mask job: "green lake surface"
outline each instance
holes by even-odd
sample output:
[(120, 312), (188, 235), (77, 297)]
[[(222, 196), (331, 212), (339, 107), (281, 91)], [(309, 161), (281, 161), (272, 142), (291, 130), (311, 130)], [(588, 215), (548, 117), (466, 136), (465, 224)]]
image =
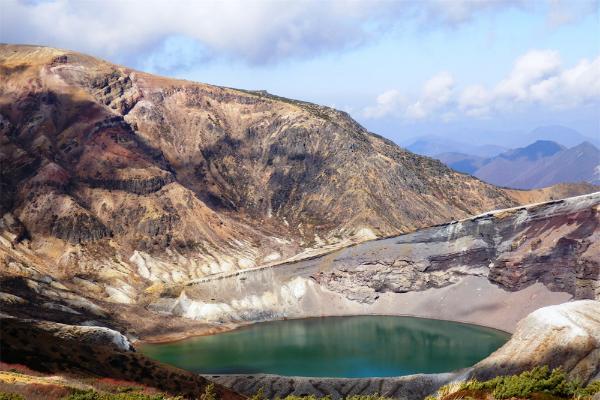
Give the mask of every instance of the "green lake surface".
[(202, 336), (165, 344), (150, 344), (142, 346), (141, 351), (152, 358), (192, 371), (207, 374), (249, 374), (264, 373), (293, 376), (336, 377), (374, 377), (399, 376), (420, 373), (431, 373), (446, 372), (470, 366), (486, 357), (502, 345), (510, 338), (509, 334), (493, 329), (463, 323), (409, 317), (375, 316), (352, 316), (302, 319), (259, 323), (233, 331), (209, 336)]

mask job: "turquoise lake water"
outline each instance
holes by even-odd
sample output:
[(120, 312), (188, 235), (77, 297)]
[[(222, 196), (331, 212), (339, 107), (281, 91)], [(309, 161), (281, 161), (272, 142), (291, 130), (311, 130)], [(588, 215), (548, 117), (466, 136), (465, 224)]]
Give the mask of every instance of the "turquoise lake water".
[(372, 316), (316, 318), (259, 323), (233, 331), (210, 336), (196, 337), (173, 343), (146, 345), (141, 348), (142, 352), (155, 359), (192, 371), (208, 374), (246, 374), (265, 373), (294, 376), (337, 377), (374, 377), (397, 376), (419, 373), (446, 372), (470, 366), (483, 359), (505, 343), (511, 336), (498, 330), (467, 324), (409, 317)]

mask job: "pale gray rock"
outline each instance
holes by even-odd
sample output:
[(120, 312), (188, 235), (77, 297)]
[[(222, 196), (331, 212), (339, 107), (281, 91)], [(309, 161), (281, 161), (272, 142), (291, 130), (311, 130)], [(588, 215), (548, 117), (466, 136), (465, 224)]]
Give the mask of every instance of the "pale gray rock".
[(546, 365), (551, 368), (561, 368), (567, 372), (571, 378), (585, 382), (600, 378), (600, 301), (582, 300), (539, 309), (532, 313), (521, 321), (510, 341), (490, 356), (474, 366), (470, 376), (480, 379), (486, 379), (499, 375), (505, 375), (514, 374), (540, 366)]
[[(24, 321), (35, 327), (39, 328), (54, 335), (55, 337), (63, 339), (76, 339), (79, 343), (89, 345), (99, 345), (111, 348), (117, 351), (132, 351), (134, 348), (126, 336), (115, 330), (109, 328), (98, 326), (78, 326), (46, 321), (32, 320), (18, 320)], [(4, 317), (8, 319), (13, 317)]]
[(335, 400), (355, 395), (367, 395), (376, 394), (395, 399), (412, 400), (422, 399), (428, 395), (435, 392), (438, 388), (456, 377), (455, 373), (444, 373), (446, 374), (413, 375), (401, 377), (383, 378), (326, 378), (288, 377), (273, 375), (238, 375), (206, 376), (206, 378), (247, 396), (252, 396), (262, 389), (268, 399), (283, 398), (289, 395), (301, 396), (314, 395), (318, 397), (330, 396)]

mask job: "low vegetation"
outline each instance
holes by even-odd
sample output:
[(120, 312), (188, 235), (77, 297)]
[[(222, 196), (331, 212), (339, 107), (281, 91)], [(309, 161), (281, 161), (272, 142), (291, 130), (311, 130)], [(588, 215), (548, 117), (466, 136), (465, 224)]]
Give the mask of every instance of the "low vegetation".
[[(76, 391), (60, 400), (184, 400), (180, 397), (174, 397), (161, 394), (147, 394), (139, 392), (115, 393), (100, 392), (93, 390), (89, 390), (85, 391)], [(0, 400), (26, 400), (26, 397), (20, 394), (14, 393), (4, 393), (0, 392)]]
[(427, 400), (490, 399), (541, 399), (545, 400), (558, 399), (589, 399), (595, 394), (600, 392), (600, 381), (593, 382), (586, 386), (575, 380), (570, 380), (565, 372), (560, 369), (550, 370), (547, 366), (535, 368), (517, 375), (501, 376), (485, 381), (470, 380), (472, 381), (451, 383), (440, 388), (435, 396), (430, 396)]
[(8, 393), (0, 392), (0, 400), (25, 400), (24, 397), (19, 394), (12, 393)]
[(167, 397), (162, 394), (146, 394), (138, 392), (114, 393), (103, 393), (92, 390), (88, 391), (71, 394), (70, 396), (64, 398), (64, 400), (159, 400), (178, 399), (180, 398)]
[[(600, 381), (592, 382), (586, 386), (575, 380), (571, 380), (563, 370), (559, 369), (551, 370), (547, 367), (540, 367), (517, 375), (501, 376), (485, 381), (472, 380), (465, 382), (453, 382), (440, 388), (434, 396), (430, 396), (424, 400), (494, 400), (517, 399), (552, 400), (568, 399), (579, 400), (591, 399), (595, 394), (600, 393)], [(68, 389), (68, 394), (48, 397), (63, 400), (183, 400), (183, 397), (175, 397), (162, 393), (149, 393), (148, 388), (141, 386), (131, 386), (130, 382), (122, 381), (104, 380), (94, 382), (95, 387), (90, 389), (81, 389), (66, 386), (62, 389)], [(220, 400), (213, 383), (206, 386), (204, 392), (198, 396), (198, 400)], [(393, 400), (387, 397), (375, 394), (371, 395), (354, 395), (346, 397), (342, 400)], [(331, 396), (319, 397), (314, 395), (302, 396), (289, 395), (276, 400), (331, 400)], [(11, 376), (22, 385), (26, 383), (42, 386), (49, 386), (26, 380), (35, 378), (15, 372), (10, 372)], [(0, 392), (0, 400), (25, 400), (30, 396), (17, 393)], [(269, 400), (262, 389), (248, 400)], [(40, 398), (40, 392), (36, 392), (36, 398)]]
[[(183, 397), (168, 395), (156, 389), (133, 382), (108, 378), (70, 377), (63, 377), (49, 376), (35, 372), (21, 366), (4, 371), (0, 370), (0, 400), (28, 400), (32, 399), (49, 400), (183, 400)], [(201, 397), (202, 400), (216, 400), (216, 397)], [(208, 385), (207, 392), (214, 392), (214, 386)]]
[[(138, 392), (116, 393), (105, 393), (92, 390), (87, 391), (79, 391), (61, 399), (62, 400), (184, 400), (180, 397), (171, 397), (161, 394), (146, 394)], [(307, 396), (298, 396), (290, 395), (278, 400), (331, 400), (330, 396), (321, 397), (317, 397), (313, 395)], [(343, 400), (391, 400), (393, 399), (375, 395), (354, 395), (346, 398)], [(205, 391), (198, 399), (201, 400), (218, 400), (213, 386)], [(27, 400), (21, 394), (5, 393), (0, 392), (0, 400)], [(251, 400), (268, 400), (261, 394), (251, 397)]]
[[(374, 394), (372, 395), (354, 395), (346, 397), (344, 400), (393, 400), (390, 398)], [(314, 396), (316, 395), (301, 396), (289, 395), (281, 399), (279, 398), (276, 400), (331, 400), (331, 396), (319, 397)], [(251, 397), (250, 400), (267, 400), (267, 398), (263, 392), (261, 388), (258, 393)]]

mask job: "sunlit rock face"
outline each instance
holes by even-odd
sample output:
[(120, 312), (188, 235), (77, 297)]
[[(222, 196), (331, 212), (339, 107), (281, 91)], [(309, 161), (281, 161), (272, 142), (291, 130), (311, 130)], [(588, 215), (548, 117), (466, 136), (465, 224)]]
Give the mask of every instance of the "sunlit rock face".
[(584, 383), (593, 380), (600, 379), (600, 301), (586, 300), (542, 308), (530, 314), (519, 323), (514, 334), (509, 342), (489, 357), (476, 365), (470, 375), (480, 379), (487, 379), (499, 375), (509, 375), (532, 369), (537, 366), (546, 365), (551, 368), (563, 368), (572, 378)]

